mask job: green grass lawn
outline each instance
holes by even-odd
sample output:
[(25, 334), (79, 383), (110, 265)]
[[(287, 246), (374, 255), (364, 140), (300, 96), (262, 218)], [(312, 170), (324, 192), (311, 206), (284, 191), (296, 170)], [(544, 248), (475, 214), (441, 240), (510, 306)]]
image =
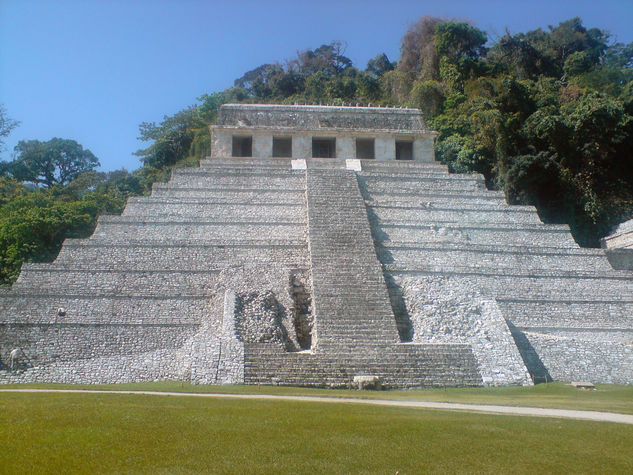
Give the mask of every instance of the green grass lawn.
[(541, 473), (564, 472), (633, 473), (633, 425), (539, 418), (470, 414), (466, 413), (344, 404), (255, 400), (211, 399), (108, 394), (33, 394), (1, 393), (0, 398), (0, 473), (192, 473), (367, 473), (402, 474), (428, 472)]
[(437, 401), (482, 404), (491, 404), (603, 411), (633, 414), (633, 386), (597, 385), (597, 390), (579, 390), (563, 383), (541, 384), (529, 387), (467, 388), (373, 391), (338, 390), (289, 387), (257, 386), (230, 386), (192, 385), (187, 383), (164, 381), (164, 382), (123, 384), (115, 385), (69, 385), (47, 384), (11, 385), (0, 386), (0, 388), (49, 388), (147, 390), (247, 394), (274, 394), (387, 399)]

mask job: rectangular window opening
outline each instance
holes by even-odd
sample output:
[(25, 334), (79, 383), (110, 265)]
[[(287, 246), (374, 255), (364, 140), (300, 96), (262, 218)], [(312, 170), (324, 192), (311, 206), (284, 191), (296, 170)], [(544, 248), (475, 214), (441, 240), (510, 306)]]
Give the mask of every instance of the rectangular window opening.
[(317, 158), (336, 158), (336, 138), (312, 138), (312, 157)]
[(273, 137), (273, 144), (272, 157), (292, 157), (292, 137)]
[(413, 141), (396, 141), (395, 146), (396, 157), (395, 155), (396, 160), (413, 160)]
[(357, 138), (356, 141), (356, 158), (363, 159), (375, 159), (374, 144), (374, 138)]
[(252, 136), (232, 136), (232, 157), (252, 157)]

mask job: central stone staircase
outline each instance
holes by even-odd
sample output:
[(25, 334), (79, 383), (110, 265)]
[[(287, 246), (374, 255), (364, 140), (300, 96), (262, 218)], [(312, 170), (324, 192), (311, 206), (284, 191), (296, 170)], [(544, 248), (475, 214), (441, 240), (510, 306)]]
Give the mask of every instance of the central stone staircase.
[(462, 344), (402, 344), (400, 340), (381, 266), (377, 258), (363, 198), (354, 172), (342, 169), (307, 168), (306, 173), (306, 187), (315, 325), (312, 352), (288, 353), (266, 344), (245, 344), (245, 382), (253, 384), (269, 383), (281, 384), (343, 386), (351, 384), (354, 376), (368, 374), (380, 376), (385, 385), (396, 387), (409, 387), (451, 385), (470, 386), (482, 384), (470, 346)]

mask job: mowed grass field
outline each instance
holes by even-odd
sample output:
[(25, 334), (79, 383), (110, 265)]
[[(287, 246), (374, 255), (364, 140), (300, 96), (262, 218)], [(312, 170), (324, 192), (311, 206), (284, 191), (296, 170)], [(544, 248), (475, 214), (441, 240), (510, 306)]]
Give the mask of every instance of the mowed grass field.
[(561, 383), (542, 384), (526, 387), (454, 388), (440, 388), (412, 390), (364, 391), (337, 389), (326, 389), (274, 386), (216, 385), (193, 385), (188, 383), (169, 381), (103, 385), (24, 384), (20, 385), (1, 385), (0, 389), (7, 388), (77, 389), (118, 390), (140, 390), (182, 392), (209, 393), (296, 395), (373, 399), (412, 400), (536, 407), (614, 412), (628, 414), (633, 414), (633, 386), (611, 385), (596, 385), (597, 390), (579, 390), (567, 384)]
[[(633, 425), (525, 417), (487, 415), (403, 408), (308, 402), (194, 398), (175, 396), (126, 395), (116, 394), (0, 393), (0, 473), (393, 473), (550, 473), (554, 472), (599, 473), (633, 473)], [(250, 388), (265, 392), (304, 392), (295, 388)], [(157, 389), (160, 385), (141, 385), (143, 389)], [(369, 394), (384, 397), (391, 392), (378, 392)], [(425, 391), (410, 391), (409, 396)]]

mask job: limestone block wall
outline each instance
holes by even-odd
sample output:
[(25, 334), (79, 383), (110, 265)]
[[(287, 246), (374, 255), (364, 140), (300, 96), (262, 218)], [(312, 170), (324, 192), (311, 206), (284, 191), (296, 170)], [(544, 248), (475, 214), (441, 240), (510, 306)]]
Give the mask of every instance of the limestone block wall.
[(254, 134), (253, 139), (252, 148), (253, 156), (260, 157), (272, 157), (272, 135), (268, 134)]
[(301, 158), (306, 159), (312, 157), (312, 136), (305, 134), (293, 134), (292, 138), (293, 158)]
[(529, 346), (535, 350), (543, 364), (548, 374), (553, 380), (570, 381), (592, 381), (611, 384), (630, 384), (633, 380), (633, 346), (629, 337), (628, 343), (593, 340), (590, 335), (586, 335), (582, 338), (564, 337), (553, 334), (541, 334), (529, 331), (525, 333)]
[(341, 158), (352, 158), (356, 157), (356, 147), (355, 140), (352, 136), (346, 135), (340, 135), (336, 137), (336, 157)]
[(381, 161), (393, 160), (395, 157), (395, 138), (392, 136), (377, 136), (374, 143), (375, 155), (375, 159)]
[(221, 157), (232, 157), (232, 135), (231, 131), (227, 130), (219, 129), (211, 129), (211, 142), (210, 146), (211, 150), (211, 155)]
[(413, 147), (414, 159), (427, 162), (435, 162), (434, 145), (434, 137), (428, 137), (417, 138), (414, 140)]
[(4, 323), (0, 324), (0, 341), (12, 343), (10, 347), (3, 346), (0, 356), (4, 364), (8, 364), (11, 348), (20, 348), (27, 356), (29, 365), (43, 366), (58, 362), (71, 362), (77, 360), (93, 359), (99, 357), (122, 355), (134, 355), (161, 349), (178, 348), (197, 331), (199, 324), (190, 324), (178, 325), (173, 323), (159, 324), (110, 324), (98, 323), (92, 324), (82, 323), (17, 324)]

